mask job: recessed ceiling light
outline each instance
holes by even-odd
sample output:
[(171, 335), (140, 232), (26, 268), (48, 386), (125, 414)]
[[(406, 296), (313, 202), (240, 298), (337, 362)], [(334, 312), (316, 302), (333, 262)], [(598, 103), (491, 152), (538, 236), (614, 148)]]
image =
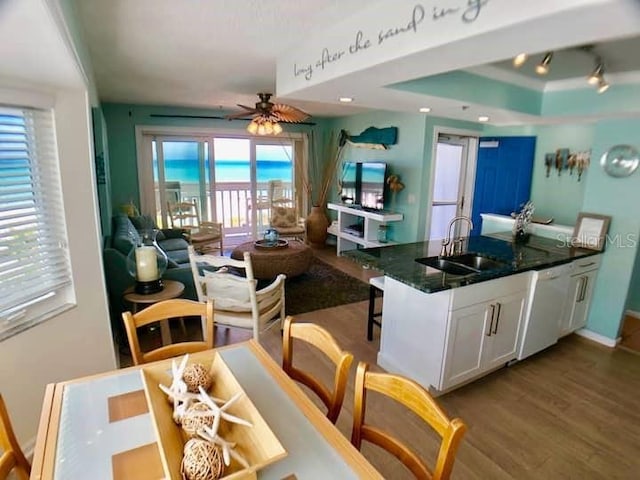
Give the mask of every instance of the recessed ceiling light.
[(343, 103), (348, 103), (353, 102), (354, 99), (351, 97), (339, 97), (339, 101)]
[(525, 53), (521, 53), (514, 57), (513, 62), (514, 67), (518, 68), (522, 66), (526, 61), (528, 57), (529, 56)]
[(484, 115), (482, 115), (478, 117), (478, 121), (481, 122), (488, 122), (490, 118), (491, 117)]
[(428, 113), (432, 110), (431, 109), (430, 107), (421, 107), (420, 109), (419, 107), (419, 112), (424, 113)]

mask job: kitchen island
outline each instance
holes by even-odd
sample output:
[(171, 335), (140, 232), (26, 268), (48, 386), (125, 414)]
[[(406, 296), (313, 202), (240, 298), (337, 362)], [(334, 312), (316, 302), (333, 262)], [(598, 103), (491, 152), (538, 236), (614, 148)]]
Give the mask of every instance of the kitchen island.
[[(525, 243), (514, 243), (509, 232), (464, 238), (462, 255), (455, 256), (460, 259), (472, 257), (490, 260), (488, 269), (447, 272), (434, 267), (441, 249), (441, 241), (416, 243), (349, 251), (343, 253), (359, 263), (385, 273), (385, 282), (381, 337), (378, 364), (389, 371), (400, 373), (414, 379), (435, 393), (449, 390), (488, 373), (516, 359), (527, 319), (529, 300), (533, 294), (535, 271), (573, 262), (598, 253), (594, 251), (570, 247), (559, 241), (533, 236)], [(581, 284), (576, 295), (584, 301), (586, 284)], [(557, 306), (559, 312), (568, 309), (568, 301)], [(429, 264), (418, 263), (417, 258)]]

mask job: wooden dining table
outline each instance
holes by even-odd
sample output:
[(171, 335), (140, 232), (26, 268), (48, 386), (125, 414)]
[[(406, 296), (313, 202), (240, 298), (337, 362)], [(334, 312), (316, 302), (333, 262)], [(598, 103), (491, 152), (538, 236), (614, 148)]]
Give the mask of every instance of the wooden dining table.
[[(31, 480), (66, 480), (90, 478), (94, 480), (146, 480), (166, 478), (162, 465), (156, 435), (144, 392), (141, 370), (138, 366), (47, 385), (33, 459)], [(220, 348), (216, 350), (287, 452), (285, 457), (256, 472), (260, 480), (349, 478), (383, 478), (284, 372), (256, 341), (249, 341)], [(171, 361), (164, 361), (169, 369)]]

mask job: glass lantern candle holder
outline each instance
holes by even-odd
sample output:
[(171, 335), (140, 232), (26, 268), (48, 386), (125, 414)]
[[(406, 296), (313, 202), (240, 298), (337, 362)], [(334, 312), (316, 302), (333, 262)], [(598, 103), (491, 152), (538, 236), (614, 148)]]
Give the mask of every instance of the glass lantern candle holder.
[(136, 279), (135, 290), (136, 293), (144, 295), (156, 293), (163, 290), (162, 276), (166, 270), (168, 263), (168, 258), (166, 254), (158, 245), (156, 241), (156, 237), (158, 230), (143, 230), (140, 235), (140, 241), (138, 245), (134, 246), (128, 255), (127, 262), (128, 271)]

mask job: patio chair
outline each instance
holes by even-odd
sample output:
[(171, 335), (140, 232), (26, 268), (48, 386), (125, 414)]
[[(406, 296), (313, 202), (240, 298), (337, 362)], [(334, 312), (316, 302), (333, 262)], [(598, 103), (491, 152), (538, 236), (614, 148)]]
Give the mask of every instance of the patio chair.
[(285, 283), (286, 275), (280, 274), (267, 286), (259, 290), (256, 289), (257, 281), (254, 277), (250, 253), (245, 251), (242, 260), (235, 260), (227, 257), (196, 254), (194, 247), (189, 246), (189, 257), (198, 298), (202, 302), (209, 300), (214, 302), (216, 325), (237, 328), (248, 329), (253, 332), (253, 338), (258, 342), (260, 332), (284, 321), (285, 315)]
[(185, 230), (185, 234), (187, 239), (199, 253), (210, 253), (215, 250), (219, 250), (221, 255), (223, 250), (223, 238), (224, 236), (222, 223), (209, 222), (200, 220), (199, 208), (196, 202), (181, 202), (173, 204), (168, 203), (168, 209), (171, 221), (171, 227)]
[(304, 219), (298, 218), (296, 209), (292, 207), (273, 206), (271, 210), (270, 226), (276, 230), (281, 238), (294, 238), (305, 242), (306, 232), (306, 227), (304, 221)]

